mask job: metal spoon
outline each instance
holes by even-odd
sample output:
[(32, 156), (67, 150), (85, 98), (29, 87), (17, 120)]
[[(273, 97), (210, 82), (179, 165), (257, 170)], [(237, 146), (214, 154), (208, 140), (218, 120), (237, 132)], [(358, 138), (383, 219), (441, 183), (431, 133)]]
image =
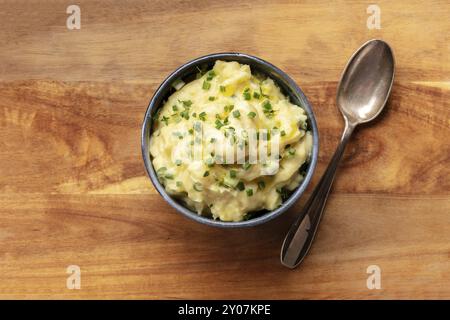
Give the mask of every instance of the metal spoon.
[(392, 50), (387, 43), (381, 40), (372, 40), (366, 43), (353, 54), (345, 68), (340, 81), (337, 92), (337, 104), (345, 120), (345, 127), (342, 137), (329, 165), (298, 218), (287, 234), (281, 249), (281, 263), (287, 267), (294, 268), (300, 264), (307, 254), (310, 248), (319, 224), (334, 178), (336, 170), (353, 131), (357, 125), (371, 121), (379, 115), (386, 103), (390, 93), (394, 78), (395, 64)]

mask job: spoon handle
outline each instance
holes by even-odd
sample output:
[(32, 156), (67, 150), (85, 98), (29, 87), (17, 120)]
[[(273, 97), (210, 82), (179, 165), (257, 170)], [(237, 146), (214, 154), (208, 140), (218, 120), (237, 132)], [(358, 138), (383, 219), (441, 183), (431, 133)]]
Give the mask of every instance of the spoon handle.
[(345, 119), (345, 128), (339, 144), (323, 176), (305, 205), (296, 221), (292, 226), (287, 234), (282, 246), (281, 253), (281, 262), (285, 267), (294, 268), (299, 265), (307, 254), (310, 248), (319, 224), (329, 193), (334, 179), (335, 173), (345, 149), (347, 143), (352, 133), (355, 126)]

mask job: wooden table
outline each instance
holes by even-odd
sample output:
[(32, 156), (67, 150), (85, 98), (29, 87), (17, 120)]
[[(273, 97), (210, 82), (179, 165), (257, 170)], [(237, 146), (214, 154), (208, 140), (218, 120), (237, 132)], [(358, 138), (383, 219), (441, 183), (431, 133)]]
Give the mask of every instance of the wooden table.
[[(450, 22), (450, 4), (446, 1), (377, 1), (381, 14), (381, 29), (367, 29), (368, 1), (260, 1), (252, 3), (244, 1), (76, 1), (81, 9), (81, 30), (67, 30), (67, 1), (23, 1), (5, 0), (0, 5), (0, 72), (0, 298), (286, 298), (290, 299), (317, 298), (450, 298)], [(396, 81), (389, 104), (379, 121), (359, 130), (350, 144), (335, 183), (318, 236), (309, 256), (300, 268), (290, 271), (279, 264), (279, 251), (284, 235), (307, 196), (288, 214), (262, 226), (243, 230), (222, 230), (200, 225), (177, 214), (155, 191), (145, 173), (140, 152), (140, 126), (149, 100), (160, 82), (179, 65), (193, 58), (213, 52), (238, 51), (256, 55), (277, 65), (296, 80), (312, 103), (320, 130), (320, 159), (309, 194), (321, 175), (338, 141), (343, 124), (335, 104), (336, 85), (347, 59), (362, 43), (372, 38), (383, 38), (394, 47), (397, 66)], [(368, 265), (378, 265), (381, 270), (381, 289), (369, 290), (366, 285)], [(81, 270), (81, 289), (67, 289), (68, 265), (78, 265)]]

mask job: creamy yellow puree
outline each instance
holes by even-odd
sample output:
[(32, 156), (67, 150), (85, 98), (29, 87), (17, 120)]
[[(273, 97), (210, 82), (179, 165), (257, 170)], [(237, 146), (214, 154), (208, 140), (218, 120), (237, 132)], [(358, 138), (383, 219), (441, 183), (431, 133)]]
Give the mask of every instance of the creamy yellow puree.
[[(211, 70), (181, 87), (177, 85), (178, 90), (171, 95), (156, 115), (154, 128), (150, 141), (150, 151), (152, 162), (159, 179), (169, 194), (182, 200), (187, 206), (199, 214), (208, 215), (223, 221), (239, 221), (250, 218), (252, 213), (263, 209), (272, 210), (280, 206), (285, 195), (299, 185), (303, 178), (303, 173), (300, 169), (309, 159), (312, 147), (312, 137), (306, 123), (307, 117), (305, 111), (300, 107), (291, 103), (282, 93), (272, 79), (252, 74), (249, 66), (233, 62), (217, 61)], [(273, 165), (273, 161), (248, 163), (249, 151), (244, 151), (244, 157), (237, 156), (237, 149), (246, 150), (249, 144), (248, 132), (258, 131), (263, 129), (267, 130), (268, 134), (256, 136), (258, 149), (275, 137), (279, 140), (279, 166), (275, 173), (266, 168)], [(216, 152), (218, 146), (231, 151), (241, 162), (229, 164), (220, 164), (223, 160)], [(201, 150), (201, 156), (196, 156), (198, 150)], [(270, 155), (274, 151), (269, 145)]]

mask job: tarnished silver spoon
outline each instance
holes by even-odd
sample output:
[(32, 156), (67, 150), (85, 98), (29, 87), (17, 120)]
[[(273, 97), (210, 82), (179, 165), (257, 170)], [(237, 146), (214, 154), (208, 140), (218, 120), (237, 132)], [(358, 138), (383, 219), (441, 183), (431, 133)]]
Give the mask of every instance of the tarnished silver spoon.
[(281, 263), (287, 267), (294, 268), (300, 264), (307, 254), (310, 248), (319, 224), (334, 178), (336, 170), (353, 131), (357, 125), (371, 121), (378, 116), (387, 102), (393, 83), (395, 68), (394, 56), (392, 50), (388, 44), (381, 40), (372, 40), (366, 43), (353, 54), (343, 72), (337, 91), (337, 104), (345, 120), (345, 128), (338, 146), (328, 167), (296, 221), (291, 227), (283, 243), (281, 251)]

